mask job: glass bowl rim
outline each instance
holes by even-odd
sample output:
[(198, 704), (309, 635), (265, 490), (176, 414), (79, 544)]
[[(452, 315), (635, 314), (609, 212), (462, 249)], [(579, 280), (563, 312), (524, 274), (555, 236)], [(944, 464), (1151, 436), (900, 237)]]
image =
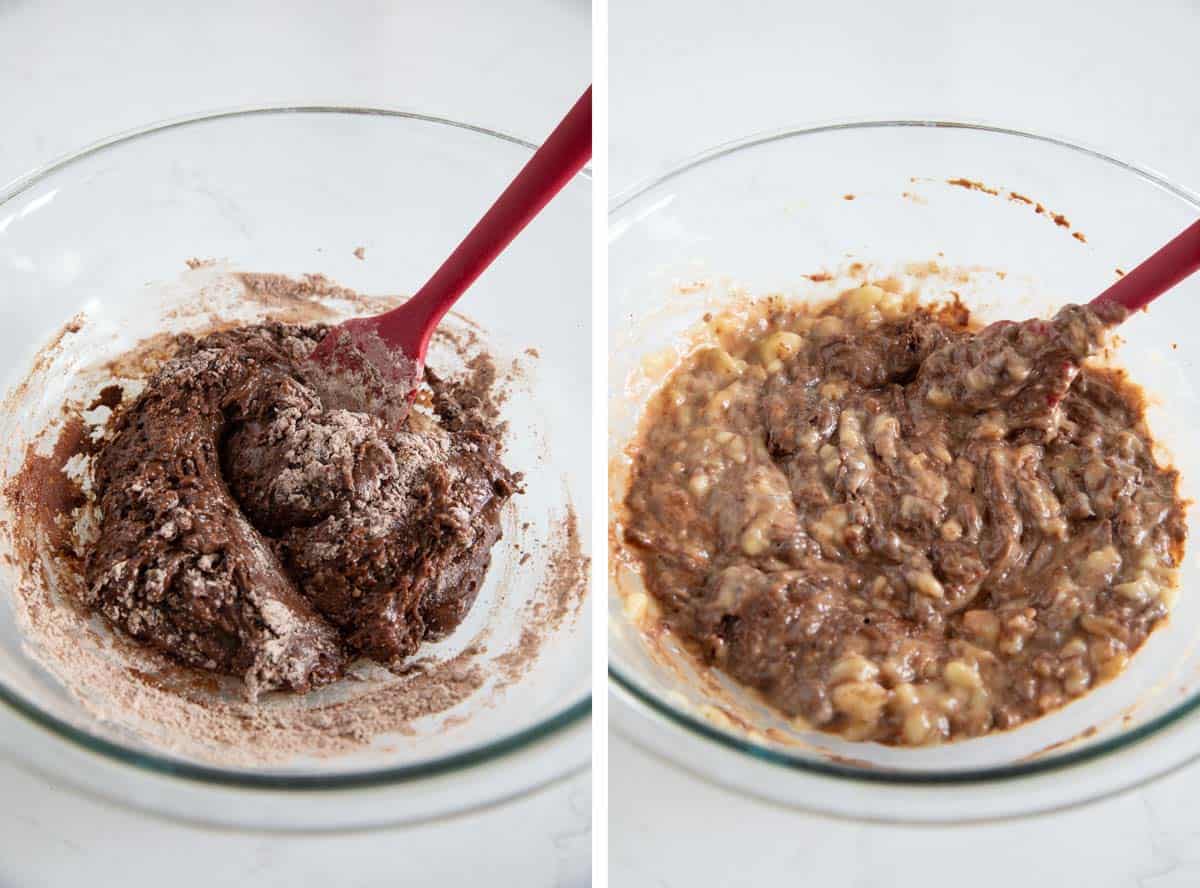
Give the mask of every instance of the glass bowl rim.
[[(563, 733), (591, 715), (592, 693), (528, 727), (429, 761), (352, 773), (283, 774), (242, 771), (171, 758), (154, 752), (138, 750), (84, 731), (33, 704), (0, 680), (0, 700), (18, 715), (86, 751), (157, 775), (210, 785), (274, 792), (305, 792), (387, 787), (440, 776), (503, 759)], [(197, 124), (276, 116), (318, 116), (371, 117), (429, 124), (478, 134), (533, 152), (539, 145), (508, 133), (475, 124), (417, 112), (358, 106), (288, 104), (245, 106), (174, 117), (115, 134), (68, 153), (0, 185), (0, 208), (47, 178), (93, 156), (116, 149), (139, 140)], [(583, 769), (581, 765), (531, 785), (526, 791)], [(590, 165), (577, 175), (585, 183), (591, 179)]]
[[(684, 730), (733, 751), (788, 770), (867, 784), (916, 787), (957, 786), (1015, 780), (1078, 766), (1137, 745), (1200, 710), (1200, 690), (1148, 722), (1087, 747), (1005, 765), (937, 771), (902, 771), (891, 769), (854, 767), (831, 760), (804, 760), (717, 727), (661, 698), (609, 661), (609, 681), (629, 698)], [(1129, 173), (1169, 193), (1200, 213), (1200, 196), (1150, 168), (1120, 158), (1099, 149), (1060, 137), (975, 121), (928, 119), (866, 119), (771, 129), (719, 144), (687, 159), (664, 172), (648, 177), (612, 196), (609, 205), (610, 221), (619, 211), (665, 183), (729, 155), (789, 139), (848, 131), (919, 128), (971, 132), (1045, 144), (1083, 155)], [(1199, 749), (1166, 770), (1173, 770), (1200, 758)]]

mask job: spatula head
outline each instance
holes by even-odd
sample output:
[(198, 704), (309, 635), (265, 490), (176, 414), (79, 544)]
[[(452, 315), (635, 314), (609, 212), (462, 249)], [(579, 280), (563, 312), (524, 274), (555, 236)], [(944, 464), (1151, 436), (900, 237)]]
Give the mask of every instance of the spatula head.
[(423, 359), (410, 357), (399, 348), (392, 347), (380, 336), (375, 318), (361, 318), (347, 321), (331, 330), (312, 353), (308, 366), (311, 372), (311, 379), (327, 409), (347, 409), (379, 416), (391, 427), (399, 426), (407, 415), (424, 371)]

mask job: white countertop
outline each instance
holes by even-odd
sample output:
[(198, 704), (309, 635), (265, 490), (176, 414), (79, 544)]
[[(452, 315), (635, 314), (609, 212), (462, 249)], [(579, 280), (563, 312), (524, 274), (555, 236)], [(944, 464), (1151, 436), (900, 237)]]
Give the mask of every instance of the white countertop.
[(616, 192), (715, 144), (773, 128), (860, 118), (913, 118), (977, 120), (1063, 136), (1147, 165), (1196, 190), (1200, 189), (1200, 103), (1194, 101), (1200, 66), (1194, 43), (1200, 31), (1200, 7), (1192, 0), (1159, 0), (1146, 4), (1097, 0), (1084, 6), (1062, 0), (1014, 0), (985, 4), (932, 0), (845, 0), (823, 4), (765, 0), (740, 5), (713, 0), (610, 0), (610, 188)]
[(1200, 883), (1200, 768), (1194, 767), (1138, 791), (1064, 813), (984, 825), (937, 827), (898, 827), (852, 823), (770, 806), (699, 781), (618, 738), (610, 739), (610, 885), (622, 888), (684, 888), (732, 885), (791, 885), (818, 888), (1158, 888), (1193, 888)]
[[(1200, 32), (1200, 6), (1193, 2), (1136, 4), (1101, 0), (1089, 4), (1020, 0), (1001, 3), (879, 2), (798, 3), (793, 0), (661, 2), (610, 2), (610, 187), (617, 192), (703, 149), (758, 131), (841, 119), (914, 117), (972, 119), (1067, 136), (1152, 167), (1194, 190), (1200, 190), (1200, 105), (1194, 96), (1200, 68), (1194, 40)], [(914, 885), (936, 888), (1085, 885), (1091, 888), (1168, 888), (1200, 885), (1200, 767), (1193, 767), (1141, 790), (1060, 815), (989, 825), (933, 829), (854, 824), (768, 806), (698, 781), (616, 737), (610, 745), (610, 882), (622, 888), (676, 888), (728, 884), (877, 888)]]
[[(590, 11), (586, 0), (512, 0), (503, 4), (432, 2), (292, 2), (104, 4), (78, 0), (38, 3), (0, 0), (0, 182), (102, 137), (168, 117), (239, 105), (281, 103), (365, 105), (414, 110), (464, 120), (538, 140), (549, 130), (590, 80)], [(591, 775), (584, 774), (501, 808), (430, 825), (342, 836), (289, 838), (210, 832), (179, 826), (86, 800), (0, 763), (0, 887), (200, 885), (306, 886), (475, 885), (484, 877), (493, 885), (580, 886), (590, 881)]]

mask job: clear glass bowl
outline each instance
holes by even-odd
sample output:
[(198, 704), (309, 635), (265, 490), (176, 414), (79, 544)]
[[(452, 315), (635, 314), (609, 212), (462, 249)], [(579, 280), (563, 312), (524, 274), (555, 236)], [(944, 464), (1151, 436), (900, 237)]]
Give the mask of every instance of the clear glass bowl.
[[(365, 294), (409, 293), (433, 270), (525, 161), (534, 145), (466, 124), (416, 115), (354, 108), (276, 108), (223, 113), (159, 125), (96, 145), (0, 189), (0, 374), (7, 389), (26, 374), (35, 351), (80, 310), (93, 320), (96, 348), (116, 350), (171, 312), (172, 286), (190, 257), (217, 257), (236, 269), (291, 274), (318, 272)], [(389, 737), (350, 755), (229, 768), (162, 748), (92, 714), (29, 654), (10, 606), (12, 573), (0, 573), (0, 736), (0, 749), (52, 778), (118, 801), (193, 820), (274, 829), (326, 829), (433, 818), (510, 798), (587, 767), (590, 756), (590, 615), (587, 606), (544, 641), (533, 667), (497, 699), (473, 696), (452, 711), (463, 723), (445, 730), (432, 718), (412, 724), (413, 735)], [(572, 496), (583, 541), (589, 539), (590, 438), (577, 419), (590, 400), (590, 180), (580, 175), (474, 286), (460, 307), (500, 356), (539, 352), (523, 382), (511, 387), (505, 415), (512, 423), (507, 464), (525, 473), (527, 492), (515, 502), (528, 564), (505, 535), (468, 623), (491, 626), (490, 652), (521, 636), (521, 616), (548, 568), (550, 536), (559, 532)], [(56, 412), (62, 390), (51, 384), (41, 393), (26, 392), (0, 416), (7, 478), (14, 471), (16, 445)], [(68, 379), (75, 346), (59, 357)]]
[[(1061, 140), (983, 126), (923, 121), (894, 121), (777, 132), (722, 146), (614, 200), (610, 216), (610, 484), (614, 498), (621, 496), (625, 451), (651, 385), (644, 360), (675, 344), (709, 306), (722, 304), (732, 287), (805, 299), (831, 295), (838, 281), (820, 285), (805, 277), (860, 261), (882, 274), (909, 263), (935, 261), (945, 270), (941, 286), (955, 290), (984, 319), (1033, 317), (1067, 301), (1086, 301), (1197, 217), (1200, 199), (1159, 175)], [(631, 571), (610, 574), (610, 665), (613, 724), (636, 741), (702, 776), (774, 801), (851, 817), (901, 821), (949, 821), (1017, 815), (1075, 804), (1136, 785), (1183, 765), (1200, 754), (1200, 656), (1195, 645), (1200, 624), (1200, 545), (1193, 539), (1183, 566), (1179, 596), (1169, 623), (1153, 635), (1122, 676), (1057, 712), (1014, 731), (928, 749), (898, 749), (797, 731), (732, 683), (701, 683), (690, 660), (670, 645), (652, 644), (622, 613), (622, 594), (641, 586)], [(1195, 357), (1200, 349), (1200, 279), (1192, 279), (1122, 327), (1118, 360), (1152, 396), (1151, 425), (1182, 472), (1184, 494), (1194, 499), (1200, 474), (1200, 390)], [(753, 726), (780, 730), (780, 743), (701, 715), (711, 705)], [(960, 178), (983, 184), (996, 193), (949, 181)]]

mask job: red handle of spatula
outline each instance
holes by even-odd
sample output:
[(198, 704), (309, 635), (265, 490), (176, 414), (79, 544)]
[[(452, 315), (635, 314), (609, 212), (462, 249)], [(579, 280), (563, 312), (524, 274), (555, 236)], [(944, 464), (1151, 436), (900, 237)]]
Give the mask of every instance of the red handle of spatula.
[(454, 251), (420, 290), (399, 309), (381, 317), (378, 329), (381, 336), (394, 346), (399, 345), (409, 357), (423, 357), (433, 331), (448, 309), (539, 212), (590, 159), (592, 151), (592, 125), (591, 90), (590, 86), (517, 176)]
[(1200, 271), (1200, 219), (1186, 228), (1176, 237), (1094, 299), (1091, 305), (1096, 306), (1105, 302), (1121, 304), (1130, 312), (1140, 309), (1193, 273)]

